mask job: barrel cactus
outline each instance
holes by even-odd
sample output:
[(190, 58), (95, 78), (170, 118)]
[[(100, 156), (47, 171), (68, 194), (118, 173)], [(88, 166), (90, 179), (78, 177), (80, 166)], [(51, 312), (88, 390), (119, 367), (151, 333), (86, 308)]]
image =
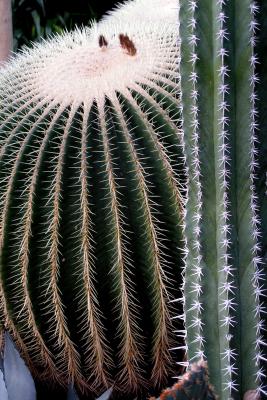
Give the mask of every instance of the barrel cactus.
[[(257, 59), (255, 51), (257, 23), (256, 19), (257, 7), (255, 2), (248, 0), (217, 0), (192, 1), (180, 0), (181, 82), (184, 139), (184, 145), (188, 177), (188, 191), (185, 221), (185, 231), (187, 251), (184, 290), (184, 306), (188, 360), (192, 361), (203, 357), (207, 359), (213, 383), (220, 399), (243, 399), (244, 395), (250, 393), (251, 398), (258, 398), (260, 392), (267, 394), (264, 386), (266, 367), (264, 329), (265, 309), (264, 304), (263, 275), (261, 252), (261, 221), (258, 211), (257, 151), (259, 147), (262, 156), (263, 143), (258, 143), (257, 120), (257, 79), (256, 71)], [(261, 179), (261, 193), (265, 184)]]
[(173, 318), (182, 312), (171, 300), (181, 297), (180, 289), (183, 260), (181, 227), (183, 218), (183, 161), (179, 112), (177, 27), (167, 21), (137, 23), (110, 16), (105, 23), (55, 37), (24, 51), (9, 62), (0, 72), (0, 264), (1, 320), (3, 328), (9, 331), (28, 366), (37, 379), (66, 385), (73, 384), (79, 392), (99, 394), (114, 384), (115, 391), (127, 394), (140, 393), (149, 388), (160, 388), (177, 369), (177, 351), (171, 349), (178, 346), (179, 342), (174, 331), (180, 328), (179, 319)]

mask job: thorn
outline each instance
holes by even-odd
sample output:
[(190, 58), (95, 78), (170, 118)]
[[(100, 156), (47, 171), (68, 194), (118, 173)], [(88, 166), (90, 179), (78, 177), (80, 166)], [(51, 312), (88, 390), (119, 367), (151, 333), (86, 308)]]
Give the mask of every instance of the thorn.
[(127, 54), (131, 56), (135, 56), (137, 52), (136, 48), (133, 42), (128, 36), (129, 35), (120, 34), (119, 37), (120, 43), (122, 48), (126, 50)]

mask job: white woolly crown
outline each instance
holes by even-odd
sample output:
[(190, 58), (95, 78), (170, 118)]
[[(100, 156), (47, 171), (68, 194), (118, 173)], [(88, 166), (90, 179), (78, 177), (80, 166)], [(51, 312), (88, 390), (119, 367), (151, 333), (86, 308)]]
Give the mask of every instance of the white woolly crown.
[(171, 23), (177, 26), (178, 20), (178, 4), (177, 0), (135, 0), (131, 1), (127, 1), (118, 5), (114, 10), (110, 11), (105, 15), (100, 23), (105, 23), (110, 20), (110, 16), (114, 20), (120, 21), (124, 19), (128, 21), (135, 21), (139, 23), (142, 22), (147, 21), (159, 23)]
[[(112, 97), (115, 92), (123, 93), (127, 89), (134, 89), (137, 84), (141, 85), (158, 80), (159, 76), (166, 77), (174, 76), (177, 69), (177, 57), (178, 53), (177, 38), (177, 29), (167, 18), (165, 23), (139, 22), (134, 20), (130, 23), (120, 17), (121, 11), (129, 12), (138, 2), (138, 11), (144, 2), (140, 0), (122, 7), (116, 19), (110, 18), (105, 22), (94, 24), (89, 28), (78, 30), (55, 37), (28, 50), (13, 60), (2, 72), (3, 81), (11, 76), (13, 77), (11, 84), (18, 97), (22, 95), (21, 90), (31, 92), (34, 97), (65, 104), (99, 101), (105, 97)], [(23, 79), (23, 86), (19, 85)], [(20, 76), (18, 80), (13, 78)]]

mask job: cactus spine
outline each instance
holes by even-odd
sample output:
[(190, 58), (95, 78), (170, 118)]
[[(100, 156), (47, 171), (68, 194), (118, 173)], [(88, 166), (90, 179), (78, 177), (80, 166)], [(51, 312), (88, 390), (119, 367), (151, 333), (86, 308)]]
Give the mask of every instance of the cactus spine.
[(263, 338), (262, 333), (263, 323), (262, 316), (263, 308), (261, 304), (262, 289), (260, 263), (259, 223), (255, 185), (256, 171), (256, 98), (255, 87), (257, 80), (255, 72), (256, 59), (255, 50), (255, 15), (257, 8), (255, 2), (248, 0), (237, 1), (223, 0), (214, 1), (180, 0), (181, 74), (184, 145), (188, 174), (188, 199), (186, 207), (185, 228), (187, 251), (184, 291), (185, 319), (189, 361), (207, 357), (212, 380), (220, 399), (241, 399), (248, 390), (264, 391), (261, 382), (264, 372), (261, 367)]
[(24, 357), (38, 376), (66, 384), (74, 384), (78, 390), (99, 393), (114, 383), (115, 389), (129, 394), (143, 391), (146, 387), (161, 386), (175, 368), (176, 354), (170, 351), (176, 340), (174, 332), (177, 326), (170, 300), (179, 296), (182, 256), (178, 249), (182, 247), (181, 227), (183, 202), (180, 192), (182, 158), (178, 112), (177, 29), (167, 23), (160, 26), (154, 23), (131, 24), (127, 21), (111, 24), (110, 18), (106, 24), (56, 37), (21, 54), (1, 70), (0, 81), (0, 228), (1, 321), (11, 333)]

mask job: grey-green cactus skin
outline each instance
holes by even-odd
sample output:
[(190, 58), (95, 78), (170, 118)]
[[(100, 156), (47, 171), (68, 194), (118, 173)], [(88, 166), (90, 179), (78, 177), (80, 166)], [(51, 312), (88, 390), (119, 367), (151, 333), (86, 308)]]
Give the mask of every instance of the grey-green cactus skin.
[(266, 258), (264, 265), (267, 265), (267, 223), (264, 222), (267, 221), (267, 156), (266, 158), (267, 150), (267, 139), (266, 135), (267, 125), (267, 78), (266, 74), (267, 66), (266, 54), (267, 48), (267, 21), (266, 17), (267, 13), (267, 4), (263, 1), (258, 1), (259, 8), (259, 12), (257, 17), (257, 21), (259, 25), (258, 33), (257, 35), (258, 39), (256, 43), (256, 53), (258, 57), (258, 63), (256, 69), (258, 73), (259, 81), (257, 85), (257, 93), (258, 101), (257, 99), (258, 119), (258, 143), (257, 147), (259, 154), (258, 161), (259, 159), (259, 165), (258, 172), (259, 178), (256, 182), (257, 188), (259, 195), (259, 204), (262, 222), (261, 227), (262, 257)]
[[(261, 255), (263, 262), (262, 266), (264, 271), (264, 277), (267, 273), (267, 134), (266, 136), (267, 128), (267, 61), (266, 57), (267, 47), (267, 3), (263, 0), (258, 1), (259, 11), (257, 16), (257, 20), (259, 27), (257, 35), (258, 39), (256, 43), (256, 53), (258, 57), (258, 63), (256, 69), (258, 75), (259, 81), (257, 84), (257, 92), (258, 128), (257, 132), (258, 140), (257, 148), (258, 152), (258, 161), (259, 165), (257, 171), (258, 178), (257, 178), (256, 183), (259, 201), (259, 209), (261, 220), (261, 227), (260, 225), (261, 235), (260, 239), (261, 245)], [(263, 283), (265, 292), (267, 291), (267, 280), (265, 279)], [(266, 361), (267, 358), (267, 348), (265, 347), (264, 352)], [(267, 339), (267, 334), (266, 330), (263, 334), (266, 342)]]
[(248, 390), (263, 390), (262, 381), (264, 377), (263, 330), (264, 308), (262, 304), (263, 295), (260, 223), (258, 212), (258, 193), (256, 184), (257, 170), (257, 127), (256, 62), (255, 45), (257, 5), (253, 1), (245, 0), (240, 1), (214, 0), (192, 1), (180, 0), (181, 75), (184, 145), (188, 175), (188, 199), (186, 207), (185, 228), (187, 251), (184, 290), (185, 323), (189, 362), (205, 356), (208, 362), (212, 383), (215, 387), (220, 399), (241, 399)]
[[(80, 73), (80, 66), (76, 67), (77, 51), (86, 58), (87, 45), (93, 40), (93, 55), (110, 62), (116, 76), (117, 67), (112, 60), (114, 51), (130, 68), (136, 68), (142, 49), (138, 44), (146, 34), (132, 33), (137, 53), (128, 48), (134, 44), (124, 37), (124, 49), (115, 34), (106, 32), (106, 39), (92, 39), (91, 32), (76, 32), (40, 45), (15, 59), (0, 72), (0, 228), (0, 252), (1, 322), (13, 337), (25, 360), (38, 379), (74, 384), (78, 390), (100, 394), (112, 385), (125, 395), (144, 391), (148, 387), (161, 387), (176, 368), (177, 352), (169, 350), (178, 343), (175, 335), (177, 308), (174, 312), (171, 300), (180, 297), (182, 258), (182, 200), (180, 182), (183, 160), (180, 141), (177, 57), (178, 49), (175, 33), (153, 38), (151, 27), (145, 44), (148, 57), (158, 57), (155, 65), (151, 64), (151, 76), (142, 77), (142, 72), (121, 91), (119, 81), (106, 82), (109, 91), (107, 97), (103, 91), (93, 99), (88, 90), (84, 99), (76, 89), (90, 83), (91, 76), (81, 77), (83, 85), (72, 80)], [(153, 55), (148, 47), (153, 39), (162, 50)], [(81, 68), (85, 75), (92, 58), (91, 54)], [(105, 83), (104, 71), (97, 82), (101, 89)], [(57, 64), (53, 57), (63, 57), (65, 63)], [(62, 74), (71, 78), (62, 84)], [(49, 79), (55, 80), (54, 85), (48, 86)], [(42, 73), (47, 79), (40, 83)], [(98, 72), (91, 66), (95, 78)]]

